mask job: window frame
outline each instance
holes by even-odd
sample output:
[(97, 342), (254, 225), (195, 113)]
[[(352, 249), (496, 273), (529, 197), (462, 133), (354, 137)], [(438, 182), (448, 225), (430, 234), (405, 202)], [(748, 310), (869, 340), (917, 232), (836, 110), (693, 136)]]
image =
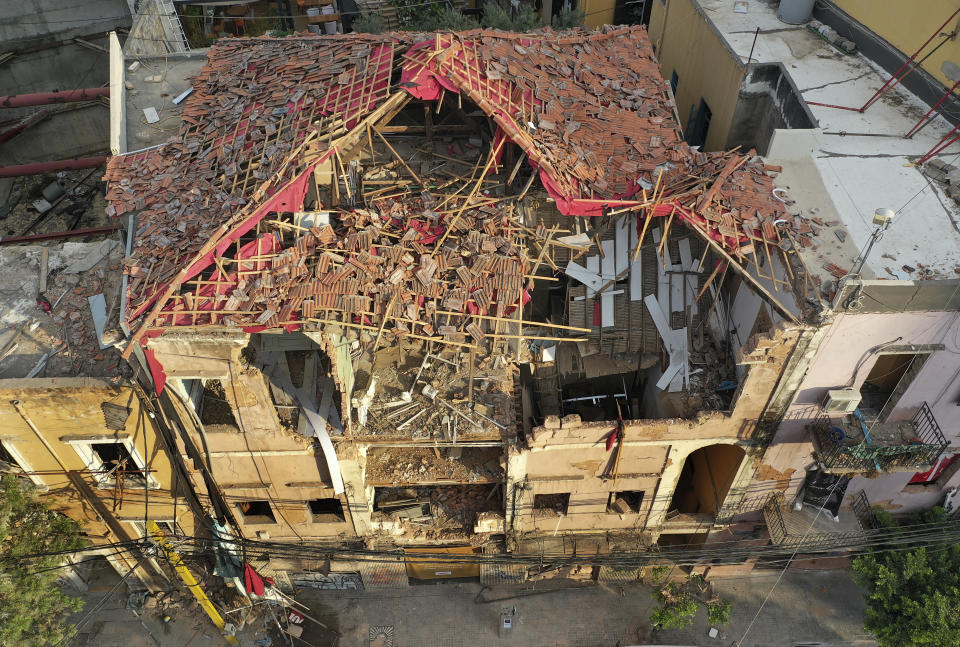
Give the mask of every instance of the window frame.
[(25, 476), (37, 487), (44, 490), (49, 488), (38, 475), (32, 474), (33, 470), (18, 449), (11, 444), (9, 440), (0, 439), (0, 447), (12, 457), (17, 465), (23, 470)]
[[(139, 470), (145, 470), (149, 469), (142, 456), (138, 451), (132, 438), (128, 437), (122, 438), (109, 436), (102, 438), (92, 438), (80, 440), (64, 440), (63, 442), (72, 446), (74, 450), (84, 463), (91, 474), (97, 481), (98, 488), (114, 488), (116, 477), (95, 473), (103, 468), (103, 462), (94, 450), (92, 446), (96, 444), (122, 444)], [(160, 489), (160, 483), (149, 471), (143, 471), (145, 486), (134, 483), (125, 482), (124, 488), (135, 489)]]

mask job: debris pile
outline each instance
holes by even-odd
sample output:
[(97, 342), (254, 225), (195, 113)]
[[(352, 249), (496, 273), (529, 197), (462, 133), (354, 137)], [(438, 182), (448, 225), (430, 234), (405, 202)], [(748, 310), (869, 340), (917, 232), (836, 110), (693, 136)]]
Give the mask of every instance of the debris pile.
[(401, 522), (408, 534), (414, 537), (434, 539), (467, 535), (473, 538), (479, 538), (472, 533), (478, 513), (502, 510), (502, 487), (498, 485), (456, 485), (401, 488), (377, 488), (374, 519), (388, 519)]
[(250, 202), (258, 201), (291, 178), (300, 165), (287, 163), (290, 156), (311, 132), (328, 136), (351, 126), (388, 95), (394, 48), (389, 38), (355, 35), (348, 38), (249, 39), (220, 41), (211, 49), (205, 69), (193, 82), (194, 92), (187, 98), (179, 133), (163, 146), (110, 159), (104, 179), (108, 181), (108, 215), (120, 217), (136, 210), (138, 226), (134, 248), (135, 261), (124, 268), (131, 277), (128, 292), (130, 313), (138, 314), (206, 242)]
[(448, 448), (390, 448), (379, 450), (370, 450), (367, 455), (366, 472), (366, 481), (371, 484), (402, 484), (448, 480), (459, 483), (468, 483), (481, 481), (500, 481), (504, 479), (504, 471), (501, 465), (501, 450), (497, 448), (469, 448), (452, 450)]

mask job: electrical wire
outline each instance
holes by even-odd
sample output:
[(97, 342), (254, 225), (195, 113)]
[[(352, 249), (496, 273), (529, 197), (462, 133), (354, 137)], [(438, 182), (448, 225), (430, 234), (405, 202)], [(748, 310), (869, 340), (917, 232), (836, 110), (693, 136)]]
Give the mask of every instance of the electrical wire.
[[(102, 607), (110, 597), (134, 572), (145, 560), (147, 556), (144, 556), (123, 576), (118, 581), (101, 599), (93, 608), (86, 612), (82, 618), (73, 625), (78, 632), (83, 624), (90, 619), (90, 617)], [(69, 637), (64, 637), (53, 647), (60, 647)]]

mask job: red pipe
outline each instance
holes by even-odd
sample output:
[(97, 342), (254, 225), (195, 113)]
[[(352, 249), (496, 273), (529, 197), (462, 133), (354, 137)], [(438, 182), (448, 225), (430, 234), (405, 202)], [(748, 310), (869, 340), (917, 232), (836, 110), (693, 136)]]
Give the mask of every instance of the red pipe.
[(119, 225), (113, 225), (103, 227), (54, 232), (23, 236), (9, 237), (0, 238), (0, 245), (13, 244), (23, 242), (49, 240), (114, 232), (122, 227)]
[(960, 128), (960, 124), (959, 124), (951, 129), (934, 147), (918, 160), (917, 165), (922, 165), (928, 161), (958, 139), (960, 139), (960, 135), (954, 135)]
[(899, 82), (899, 75), (910, 65), (923, 49), (925, 49), (933, 39), (937, 37), (941, 32), (960, 12), (960, 7), (951, 14), (951, 15), (930, 37), (901, 67), (885, 84), (867, 101), (859, 111), (862, 113), (874, 103), (877, 99), (897, 82)]
[(92, 100), (102, 96), (109, 97), (110, 91), (109, 87), (100, 87), (56, 92), (38, 93), (4, 96), (0, 96), (0, 107), (12, 108)]
[(17, 177), (27, 175), (49, 173), (55, 172), (63, 170), (93, 168), (107, 162), (108, 156), (100, 156), (75, 159), (12, 166), (0, 167), (0, 178), (5, 177)]
[(45, 109), (41, 109), (35, 113), (21, 120), (14, 126), (5, 131), (0, 132), (0, 143), (6, 142), (14, 137), (21, 132), (38, 123), (50, 115), (49, 111)]
[(954, 91), (960, 84), (960, 79), (951, 86), (951, 87), (929, 111), (925, 114), (909, 132), (904, 135), (904, 138), (910, 138), (926, 124), (927, 120), (934, 112)]
[(858, 108), (853, 108), (849, 107), (823, 103), (812, 101), (805, 101), (809, 105), (813, 105), (831, 108), (847, 110), (857, 112), (862, 111)]

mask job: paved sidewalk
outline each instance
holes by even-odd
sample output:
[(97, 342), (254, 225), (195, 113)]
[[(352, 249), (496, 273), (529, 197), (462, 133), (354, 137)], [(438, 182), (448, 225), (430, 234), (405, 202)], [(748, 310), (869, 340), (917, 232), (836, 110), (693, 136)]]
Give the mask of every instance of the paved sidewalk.
[[(479, 647), (512, 645), (518, 647), (608, 647), (652, 644), (727, 647), (740, 639), (779, 573), (758, 572), (751, 576), (715, 580), (715, 590), (733, 603), (732, 623), (715, 639), (709, 638), (706, 612), (702, 608), (692, 629), (663, 631), (651, 639), (648, 618), (652, 602), (649, 589), (641, 585), (566, 588), (559, 590), (555, 581), (522, 590), (497, 587), (485, 590), (477, 583), (444, 583), (417, 585), (401, 591), (301, 591), (296, 599), (310, 606), (315, 617), (340, 633), (336, 647)], [(792, 647), (800, 645), (855, 645), (865, 647), (874, 644), (862, 629), (863, 600), (859, 589), (844, 571), (789, 573), (779, 583), (743, 643), (743, 647)], [(329, 647), (335, 635), (307, 622), (303, 638), (314, 647)], [(514, 607), (518, 610), (512, 637), (504, 640), (497, 635), (500, 609)]]

